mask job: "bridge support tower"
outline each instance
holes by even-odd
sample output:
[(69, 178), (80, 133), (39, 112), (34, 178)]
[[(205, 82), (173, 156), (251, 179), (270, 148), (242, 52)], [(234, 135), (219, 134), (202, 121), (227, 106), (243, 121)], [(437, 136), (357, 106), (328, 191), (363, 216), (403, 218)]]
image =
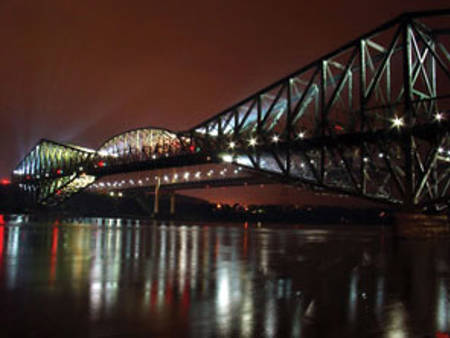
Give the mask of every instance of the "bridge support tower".
[(159, 198), (160, 182), (160, 178), (158, 178), (157, 183), (155, 186), (154, 197), (154, 202), (153, 215), (158, 215), (159, 211)]
[(170, 198), (170, 215), (174, 215), (175, 214), (176, 206), (176, 202), (175, 204), (176, 198), (176, 194), (174, 190), (172, 193), (171, 191)]

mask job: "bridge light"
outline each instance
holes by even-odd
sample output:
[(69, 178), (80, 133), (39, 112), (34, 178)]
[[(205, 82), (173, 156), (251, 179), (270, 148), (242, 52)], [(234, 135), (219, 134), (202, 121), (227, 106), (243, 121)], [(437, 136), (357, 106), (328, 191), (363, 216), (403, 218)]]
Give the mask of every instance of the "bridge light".
[(233, 156), (229, 154), (223, 154), (222, 156), (222, 160), (225, 162), (230, 163), (233, 161)]
[(156, 155), (154, 153), (151, 157), (152, 159), (156, 159)]
[(305, 131), (304, 133), (303, 131), (299, 133), (298, 136), (299, 139), (303, 139), (305, 136)]
[(176, 172), (173, 177), (174, 180), (178, 180), (178, 175)]
[(111, 192), (108, 194), (112, 197), (116, 196), (115, 195), (115, 193), (113, 192)]
[(379, 158), (383, 158), (384, 157), (384, 153), (379, 153), (378, 156)]
[(397, 128), (398, 129), (399, 129), (404, 126), (404, 122), (402, 117), (395, 116), (393, 120), (392, 118), (392, 123), (393, 127)]
[(167, 175), (164, 175), (163, 179), (165, 179), (163, 180), (167, 182), (169, 179)]
[(232, 149), (234, 149), (236, 145), (236, 143), (232, 141), (229, 143), (229, 148)]
[(440, 112), (437, 112), (434, 117), (436, 121), (440, 122), (441, 121), (444, 119), (444, 115)]
[(118, 197), (123, 197), (123, 193), (121, 192), (119, 192), (118, 195)]
[(185, 172), (183, 177), (184, 177), (185, 180), (188, 180), (190, 175), (190, 173), (189, 172)]
[(257, 145), (257, 141), (256, 138), (250, 138), (249, 141), (249, 145), (251, 146), (255, 146)]
[(275, 135), (272, 137), (272, 141), (275, 143), (279, 142), (279, 136), (278, 135)]
[(195, 174), (195, 178), (198, 178), (196, 179), (200, 178), (201, 172), (199, 171), (198, 170)]
[(445, 150), (441, 147), (439, 147), (438, 150), (439, 153), (443, 153), (444, 151)]
[(108, 156), (108, 152), (106, 150), (102, 150), (98, 152), (99, 155), (103, 157), (104, 157)]
[(83, 171), (85, 169), (81, 166), (77, 169), (79, 169), (79, 171)]
[(138, 184), (141, 185), (143, 184), (142, 180), (138, 180)]

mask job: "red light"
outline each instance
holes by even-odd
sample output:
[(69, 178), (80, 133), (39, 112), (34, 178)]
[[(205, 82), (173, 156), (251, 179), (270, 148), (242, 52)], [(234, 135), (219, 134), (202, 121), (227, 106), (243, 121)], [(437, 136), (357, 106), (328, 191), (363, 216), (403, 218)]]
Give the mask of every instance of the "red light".
[(193, 145), (192, 144), (189, 148), (190, 151), (193, 152), (195, 151), (195, 146)]
[(30, 180), (31, 178), (30, 174), (29, 176), (28, 174), (26, 177), (27, 180)]
[(98, 167), (102, 168), (100, 167), (105, 167), (106, 165), (107, 164), (103, 161), (100, 161), (97, 163)]
[(57, 190), (56, 193), (56, 195), (60, 195), (61, 194), (61, 190)]
[(337, 124), (336, 124), (334, 128), (335, 128), (336, 131), (343, 131), (344, 129), (341, 125)]
[(2, 214), (0, 214), (0, 225), (4, 225), (5, 223), (4, 219), (4, 215)]
[(59, 175), (60, 175), (64, 172), (60, 169), (57, 169), (56, 173)]
[(1, 185), (7, 185), (11, 184), (10, 180), (3, 178), (5, 179), (1, 179), (0, 182)]

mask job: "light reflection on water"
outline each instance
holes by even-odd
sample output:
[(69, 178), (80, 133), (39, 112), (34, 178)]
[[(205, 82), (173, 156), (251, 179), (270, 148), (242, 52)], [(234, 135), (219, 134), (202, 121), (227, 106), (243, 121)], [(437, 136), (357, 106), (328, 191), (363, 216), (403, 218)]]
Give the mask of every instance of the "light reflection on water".
[(167, 223), (148, 223), (144, 221), (124, 219), (80, 219), (49, 223), (37, 223), (21, 216), (0, 223), (0, 309), (0, 325), (8, 330), (5, 335), (21, 335), (31, 328), (41, 336), (65, 336), (69, 337), (123, 335), (145, 336), (151, 334), (157, 336), (258, 336), (327, 337), (380, 336), (387, 337), (430, 336), (449, 331), (449, 290), (450, 284), (448, 239), (435, 242), (419, 241), (397, 241), (391, 238), (389, 229), (373, 227), (349, 227), (255, 226), (251, 224), (233, 225), (190, 225)]

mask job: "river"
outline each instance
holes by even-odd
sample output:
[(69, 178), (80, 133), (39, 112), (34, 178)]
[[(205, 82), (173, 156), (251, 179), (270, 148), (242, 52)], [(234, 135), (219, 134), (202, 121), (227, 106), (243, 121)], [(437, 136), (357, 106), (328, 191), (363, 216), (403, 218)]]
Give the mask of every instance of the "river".
[(36, 221), (31, 217), (20, 215), (9, 217), (1, 215), (0, 221), (0, 337), (335, 337), (447, 337), (450, 330), (450, 257), (449, 240), (399, 240), (393, 237), (389, 227), (356, 225), (342, 226), (313, 226), (301, 225), (200, 223), (191, 224), (144, 220), (89, 218)]

